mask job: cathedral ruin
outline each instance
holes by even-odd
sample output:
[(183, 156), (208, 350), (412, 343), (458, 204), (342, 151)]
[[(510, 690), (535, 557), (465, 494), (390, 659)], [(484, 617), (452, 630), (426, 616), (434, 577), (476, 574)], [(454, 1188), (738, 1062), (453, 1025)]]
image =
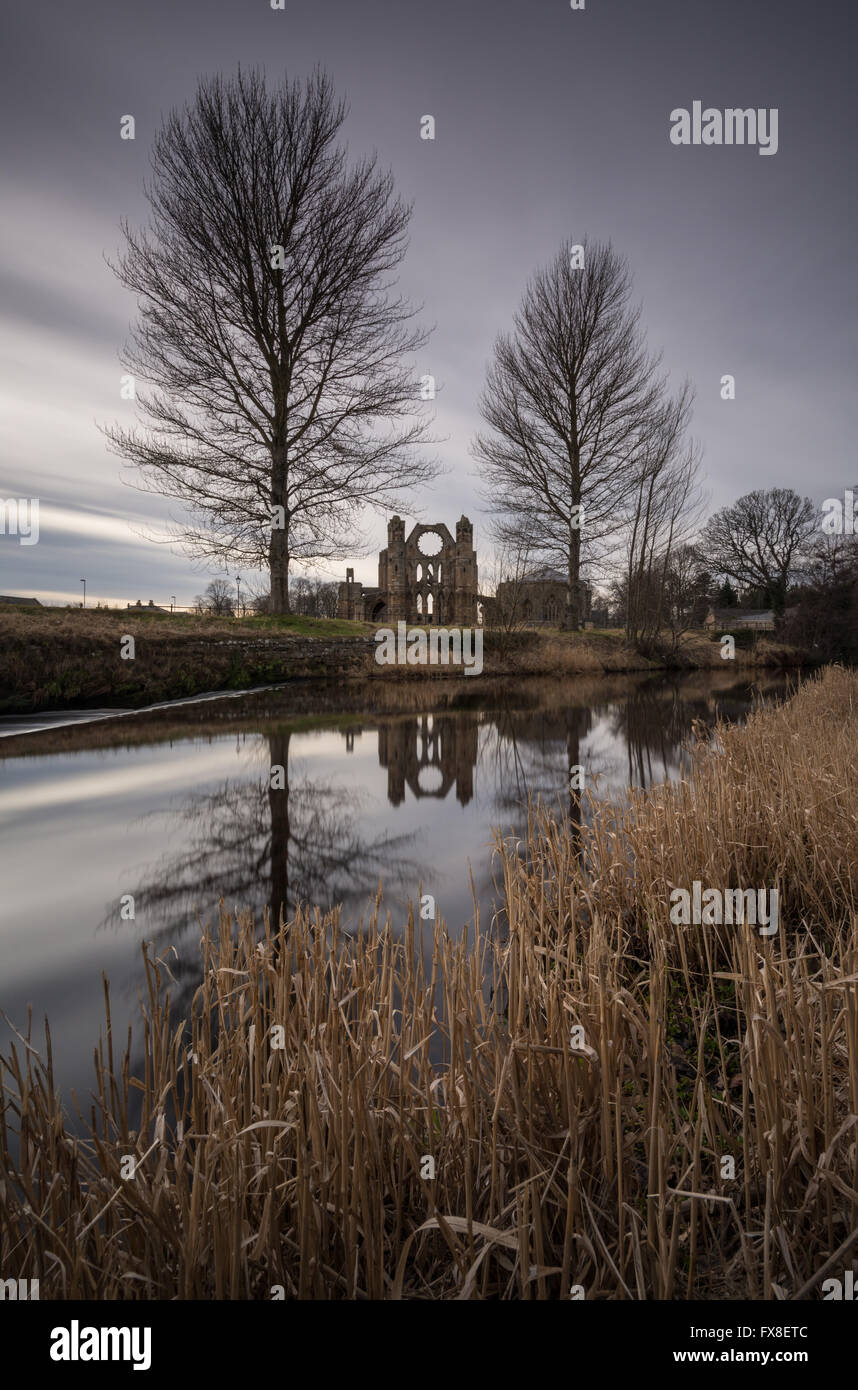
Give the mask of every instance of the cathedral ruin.
[(354, 579), (354, 569), (347, 569), (345, 582), (340, 584), (337, 614), (340, 618), (387, 624), (403, 621), (413, 624), (472, 626), (477, 624), (478, 580), (472, 523), (464, 514), (456, 524), (455, 540), (444, 523), (416, 524), (406, 539), (404, 521), (398, 516), (392, 517), (388, 525), (388, 545), (379, 554), (377, 587), (369, 587)]

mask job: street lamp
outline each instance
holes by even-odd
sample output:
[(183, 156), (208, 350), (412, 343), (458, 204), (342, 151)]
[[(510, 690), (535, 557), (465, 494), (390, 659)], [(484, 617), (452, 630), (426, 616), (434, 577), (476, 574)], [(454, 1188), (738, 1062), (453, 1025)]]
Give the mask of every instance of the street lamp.
[(80, 581), (83, 586), (83, 603), (82, 605), (84, 609), (86, 605), (86, 579), (81, 579)]
[(235, 576), (237, 587), (237, 614), (239, 617), (241, 612), (240, 589), (240, 585), (241, 581), (240, 576)]
[(176, 596), (171, 594), (171, 614), (173, 610), (176, 603)]

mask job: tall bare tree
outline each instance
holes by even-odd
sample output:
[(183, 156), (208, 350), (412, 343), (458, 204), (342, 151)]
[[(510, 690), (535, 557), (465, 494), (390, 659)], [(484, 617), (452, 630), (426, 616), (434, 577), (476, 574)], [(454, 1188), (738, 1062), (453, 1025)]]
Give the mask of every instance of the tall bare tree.
[(590, 557), (599, 543), (618, 530), (634, 492), (640, 461), (664, 424), (664, 380), (658, 374), (658, 359), (647, 352), (639, 322), (641, 310), (630, 305), (631, 279), (626, 264), (609, 244), (585, 242), (581, 248), (566, 242), (552, 263), (532, 277), (515, 317), (513, 333), (498, 336), (480, 407), (490, 432), (477, 435), (473, 454), (483, 463), (490, 508), (512, 535), (523, 522), (537, 535), (543, 557), (561, 565), (568, 575), (566, 626), (579, 628), (582, 614), (581, 581), (582, 543), (585, 537)]
[(126, 245), (115, 271), (138, 298), (139, 319), (122, 361), (148, 389), (136, 396), (144, 412), (145, 430), (106, 430), (116, 451), (141, 470), (142, 485), (181, 502), (192, 521), (178, 532), (194, 553), (268, 568), (273, 612), (289, 612), (289, 564), (341, 557), (354, 542), (361, 505), (401, 507), (400, 491), (430, 479), (437, 470), (412, 447), (426, 439), (417, 385), (403, 359), (425, 342), (410, 305), (392, 293), (390, 275), (404, 257), (410, 210), (395, 194), (391, 174), (379, 173), (374, 156), (351, 166), (337, 140), (347, 111), (319, 69), (304, 83), (287, 79), (271, 91), (260, 71), (202, 80), (190, 106), (170, 114), (153, 142), (150, 227), (138, 232), (123, 224)]
[(690, 560), (686, 549), (700, 520), (699, 458), (696, 446), (685, 439), (692, 399), (689, 387), (684, 386), (675, 399), (664, 399), (658, 414), (657, 427), (651, 430), (637, 458), (625, 536), (625, 572), (623, 590), (627, 639), (639, 645), (657, 643), (664, 626), (672, 630), (674, 647), (682, 630), (676, 628), (678, 586), (682, 588)]
[(507, 653), (516, 633), (526, 626), (525, 605), (526, 584), (534, 542), (524, 520), (514, 531), (497, 522), (490, 527), (490, 539), (493, 543), (490, 560), (481, 569), (486, 597), (484, 609), (484, 625), (498, 634), (498, 651), (503, 657)]
[(801, 498), (793, 489), (775, 488), (768, 490), (756, 490), (739, 498), (736, 503), (717, 512), (710, 518), (706, 530), (706, 547), (712, 566), (718, 573), (727, 575), (744, 587), (764, 590), (776, 614), (783, 614), (788, 585), (793, 577), (806, 565), (809, 544), (819, 528), (818, 517), (810, 500)]

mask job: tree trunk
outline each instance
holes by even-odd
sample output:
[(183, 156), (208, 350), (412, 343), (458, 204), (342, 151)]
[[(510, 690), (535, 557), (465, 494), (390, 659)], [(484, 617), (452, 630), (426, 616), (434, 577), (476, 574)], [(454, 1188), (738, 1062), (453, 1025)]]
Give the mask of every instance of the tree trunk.
[(568, 574), (565, 621), (564, 625), (567, 630), (579, 630), (581, 625), (580, 580), (580, 529), (570, 528), (568, 556)]
[[(275, 614), (290, 614), (289, 583), (289, 518), (286, 506), (286, 452), (284, 447), (275, 447), (273, 451), (271, 496), (272, 508), (272, 527), (269, 551), (270, 595), (270, 611)], [(278, 506), (283, 509), (282, 526), (276, 524), (281, 518), (275, 513)]]
[(272, 530), (269, 554), (270, 587), (271, 591), (270, 611), (275, 614), (290, 614), (289, 585), (289, 557), (288, 532), (285, 528)]
[(291, 734), (287, 733), (269, 736), (270, 766), (283, 766), (285, 774), (285, 786), (282, 790), (269, 787), (268, 795), (271, 824), (271, 884), (270, 907), (272, 925), (276, 930), (282, 913), (284, 922), (289, 920), (289, 853), (291, 841), (289, 794), (289, 750)]

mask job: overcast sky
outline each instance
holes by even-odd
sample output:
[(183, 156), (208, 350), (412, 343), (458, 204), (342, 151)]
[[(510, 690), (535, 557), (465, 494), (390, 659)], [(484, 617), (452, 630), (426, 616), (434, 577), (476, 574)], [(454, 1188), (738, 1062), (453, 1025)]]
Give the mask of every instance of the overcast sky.
[[(420, 368), (440, 383), (435, 429), (448, 473), (415, 501), (423, 519), (453, 523), (464, 510), (475, 521), (477, 553), (485, 514), (469, 446), (479, 423), (477, 403), (494, 336), (507, 327), (530, 273), (553, 256), (564, 237), (608, 239), (629, 259), (648, 337), (677, 383), (687, 373), (697, 392), (693, 431), (702, 445), (712, 508), (756, 487), (792, 486), (819, 502), (854, 482), (856, 325), (855, 6), (852, 0), (590, 0), (582, 12), (559, 0), (291, 0), (281, 12), (264, 0), (156, 0), (132, 5), (109, 0), (12, 2), (6, 6), (2, 93), (2, 421), (0, 498), (40, 498), (40, 543), (0, 535), (0, 592), (77, 600), (86, 576), (88, 600), (191, 603), (212, 574), (144, 536), (168, 514), (158, 500), (124, 485), (96, 423), (133, 419), (134, 405), (120, 400), (118, 353), (134, 315), (134, 299), (118, 285), (104, 260), (118, 249), (120, 217), (142, 222), (147, 210), (142, 190), (152, 135), (168, 109), (191, 98), (199, 75), (263, 63), (270, 79), (302, 75), (321, 62), (351, 106), (346, 135), (353, 154), (375, 149), (414, 208), (410, 247), (399, 282), (435, 327)], [(778, 151), (765, 157), (755, 148), (676, 146), (670, 142), (670, 112), (699, 100), (706, 106), (778, 108)], [(375, 558), (349, 557), (366, 583), (376, 581)], [(736, 376), (736, 401), (721, 401), (721, 376)], [(367, 530), (377, 549), (385, 535), (384, 520), (369, 518)], [(135, 116), (136, 140), (120, 140), (120, 117)], [(420, 139), (420, 117), (435, 116), (436, 140)]]

